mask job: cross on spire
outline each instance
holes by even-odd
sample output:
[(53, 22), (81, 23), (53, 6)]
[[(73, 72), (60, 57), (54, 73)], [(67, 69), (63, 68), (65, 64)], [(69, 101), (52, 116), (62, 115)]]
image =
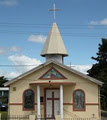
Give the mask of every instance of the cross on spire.
[(61, 10), (55, 7), (55, 4), (54, 4), (52, 9), (49, 9), (49, 11), (53, 11), (54, 22), (56, 19), (56, 11), (57, 11)]

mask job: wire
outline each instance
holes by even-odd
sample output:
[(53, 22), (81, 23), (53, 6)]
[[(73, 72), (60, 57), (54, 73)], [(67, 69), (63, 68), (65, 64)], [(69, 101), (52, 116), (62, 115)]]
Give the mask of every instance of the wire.
[[(107, 36), (107, 34), (96, 34), (82, 33), (61, 33), (61, 36), (67, 36), (80, 37), (99, 37), (104, 36), (102, 37)], [(45, 35), (49, 34), (45, 32), (41, 32), (27, 31), (16, 31), (4, 30), (0, 30), (0, 33), (10, 33), (14, 34), (12, 33), (19, 34), (28, 34), (39, 35), (43, 34), (41, 35)], [(59, 36), (59, 34), (55, 34), (54, 36)]]
[[(3, 24), (9, 25), (13, 25), (17, 24), (18, 25), (29, 25), (27, 26), (32, 25), (45, 25), (50, 26), (52, 24), (46, 23), (48, 24), (35, 23), (14, 23), (10, 22), (12, 23), (6, 22), (0, 22), (0, 24), (1, 24), (5, 25)], [(72, 24), (74, 25), (70, 24), (65, 24), (61, 25), (63, 24), (58, 24), (58, 26), (107, 26), (107, 25), (94, 25), (90, 24), (86, 25), (74, 24), (76, 25)]]
[(0, 65), (0, 67), (27, 67), (25, 66), (29, 67), (34, 66), (39, 66), (37, 65)]
[[(21, 23), (12, 23), (4, 22), (0, 22), (0, 26), (3, 27), (19, 27), (17, 28), (23, 27), (23, 28), (25, 27), (38, 28), (36, 29), (41, 28), (50, 28), (50, 24), (35, 24)], [(92, 29), (89, 27), (94, 27), (94, 29), (105, 29), (106, 31), (107, 27), (107, 24), (106, 26), (102, 25), (73, 25), (67, 24), (69, 25), (57, 25), (62, 28), (64, 29), (62, 30), (67, 29)], [(41, 34), (46, 35), (49, 33), (45, 32), (36, 32), (35, 34), (35, 31), (23, 31), (17, 30), (19, 31), (15, 30), (6, 30), (2, 29), (4, 30), (0, 30), (0, 34), (1, 33), (5, 34), (4, 33), (8, 34), (12, 33), (13, 34), (29, 34), (27, 35), (32, 34), (37, 35)], [(107, 34), (91, 34), (87, 33), (89, 34), (85, 33), (61, 33), (62, 36), (66, 36), (79, 37), (103, 37), (107, 36)]]
[[(10, 23), (4, 22), (0, 22), (0, 26), (3, 27), (25, 27), (38, 28), (50, 28), (51, 24), (35, 24), (21, 23)], [(71, 29), (90, 29), (90, 27), (94, 27), (94, 29), (107, 29), (107, 25), (89, 25), (91, 24), (85, 25), (70, 25), (72, 24), (62, 25), (60, 24), (57, 26), (62, 27), (66, 29), (68, 28)], [(87, 28), (84, 28), (85, 27)]]

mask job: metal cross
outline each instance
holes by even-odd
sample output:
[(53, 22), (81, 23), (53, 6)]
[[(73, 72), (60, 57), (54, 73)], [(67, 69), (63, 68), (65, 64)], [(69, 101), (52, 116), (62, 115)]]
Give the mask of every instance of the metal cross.
[(53, 9), (49, 9), (49, 11), (53, 11), (54, 22), (56, 20), (56, 16), (55, 12), (61, 10), (55, 7), (55, 5), (54, 3)]

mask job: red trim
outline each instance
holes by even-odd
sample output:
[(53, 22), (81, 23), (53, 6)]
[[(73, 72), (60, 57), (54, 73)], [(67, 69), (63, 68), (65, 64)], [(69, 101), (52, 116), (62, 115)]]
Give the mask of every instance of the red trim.
[(9, 103), (9, 105), (23, 105), (23, 103)]
[[(28, 89), (24, 90), (22, 99), (23, 103), (23, 111), (35, 111), (35, 104), (34, 106), (35, 102), (35, 95), (33, 90), (31, 89)], [(34, 104), (33, 102), (33, 108), (32, 109), (28, 109), (24, 108), (24, 93), (29, 90), (32, 91), (34, 96), (34, 101), (33, 99)]]
[(44, 90), (44, 118), (46, 118), (46, 87)]
[[(87, 103), (85, 104), (86, 106), (91, 105), (99, 105), (99, 103)], [(9, 103), (9, 105), (23, 105), (23, 103)], [(73, 103), (63, 103), (63, 105), (73, 105)], [(43, 103), (41, 103), (41, 105), (46, 105)], [(37, 103), (34, 103), (34, 105), (37, 105)], [(55, 98), (53, 98), (57, 100), (59, 99)]]
[[(45, 99), (44, 104), (44, 116), (46, 119), (47, 115), (46, 117), (46, 90), (59, 90), (59, 88), (45, 88), (44, 91), (44, 101)], [(52, 100), (52, 116), (54, 119), (54, 99), (57, 100), (59, 100), (59, 98), (54, 98), (54, 92), (52, 92), (52, 98), (47, 98), (47, 99)]]
[(45, 88), (45, 90), (59, 90), (59, 88)]
[(73, 105), (73, 103), (63, 103), (63, 105)]
[(99, 103), (87, 103), (84, 105), (99, 105)]
[[(86, 111), (86, 99), (85, 92), (81, 89), (76, 89), (73, 93), (73, 111)], [(77, 90), (78, 92), (78, 90), (83, 92), (84, 94), (84, 109), (75, 109), (75, 108), (74, 95)]]
[[(68, 79), (63, 75), (61, 74), (63, 73), (61, 73), (56, 69), (53, 67), (51, 67), (48, 71), (43, 74), (39, 79), (46, 80), (51, 80), (64, 79)], [(53, 69), (63, 77), (64, 78), (43, 78), (44, 75), (48, 73), (51, 69)]]
[[(87, 103), (85, 104), (86, 106), (91, 105), (99, 105), (99, 103)], [(73, 105), (73, 103), (63, 103), (63, 105)]]
[[(47, 100), (52, 100), (52, 98), (47, 98)], [(54, 100), (59, 100), (59, 98), (54, 98)]]
[(59, 84), (57, 85), (61, 84), (64, 85), (62, 84), (67, 85), (71, 84), (75, 84), (77, 83), (67, 82), (54, 82), (48, 81), (50, 82), (42, 82), (34, 83), (30, 83), (30, 85), (41, 85), (54, 84)]
[(52, 92), (52, 116), (54, 119), (54, 92)]

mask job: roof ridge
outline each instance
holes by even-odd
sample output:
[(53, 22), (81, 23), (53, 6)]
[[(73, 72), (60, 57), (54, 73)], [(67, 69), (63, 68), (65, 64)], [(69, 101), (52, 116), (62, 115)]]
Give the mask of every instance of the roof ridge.
[(26, 75), (30, 75), (29, 74), (38, 70), (43, 67), (52, 63), (53, 63), (59, 66), (72, 72), (86, 79), (90, 80), (90, 81), (95, 83), (101, 86), (102, 86), (103, 82), (100, 81), (96, 79), (86, 75), (76, 70), (74, 70), (74, 69), (67, 66), (58, 62), (59, 61), (52, 60), (50, 60), (46, 62), (42, 64), (41, 64), (38, 66), (24, 73), (13, 79), (12, 80), (5, 83), (4, 86), (8, 86), (14, 82), (26, 76)]

